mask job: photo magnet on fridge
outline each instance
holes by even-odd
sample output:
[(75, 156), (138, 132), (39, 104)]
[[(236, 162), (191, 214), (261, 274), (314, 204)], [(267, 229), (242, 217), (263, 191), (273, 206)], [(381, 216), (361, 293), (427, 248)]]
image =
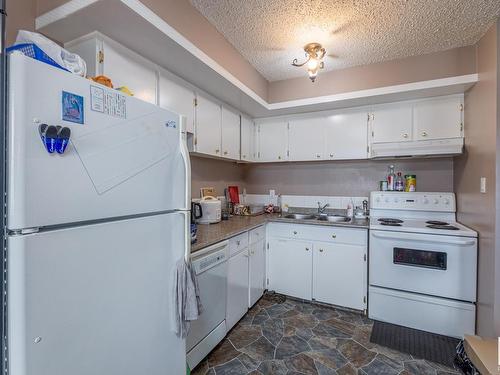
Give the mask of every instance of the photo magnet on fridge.
[(84, 123), (84, 99), (82, 96), (71, 93), (62, 90), (62, 120), (82, 124)]

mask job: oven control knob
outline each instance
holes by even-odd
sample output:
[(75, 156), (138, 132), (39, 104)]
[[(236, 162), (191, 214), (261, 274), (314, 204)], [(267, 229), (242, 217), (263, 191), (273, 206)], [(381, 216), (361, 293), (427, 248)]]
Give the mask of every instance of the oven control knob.
[(424, 204), (428, 204), (429, 202), (428, 198), (424, 198), (423, 201)]
[(440, 201), (436, 198), (435, 200), (434, 198), (434, 204), (438, 204), (439, 202)]
[(450, 203), (449, 199), (447, 198), (445, 198), (444, 201), (445, 205), (449, 205)]
[(394, 202), (397, 203), (398, 202), (398, 198), (394, 198)]

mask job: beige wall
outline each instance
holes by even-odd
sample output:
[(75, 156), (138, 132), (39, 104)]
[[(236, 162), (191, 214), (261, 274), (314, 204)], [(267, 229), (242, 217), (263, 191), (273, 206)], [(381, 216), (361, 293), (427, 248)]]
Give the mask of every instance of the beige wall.
[(269, 83), (268, 100), (271, 103), (310, 97), (335, 94), (346, 92), (420, 81), (474, 73), (476, 72), (475, 47), (469, 46), (435, 53), (373, 64), (326, 72), (321, 72), (316, 81), (312, 84), (307, 76)]
[(432, 158), (434, 159), (378, 161), (355, 161), (284, 163), (256, 164), (246, 166), (244, 180), (248, 193), (257, 194), (267, 194), (270, 189), (275, 189), (276, 193), (291, 195), (315, 195), (368, 196), (370, 191), (378, 190), (378, 182), (384, 178), (387, 172), (387, 165), (392, 164), (396, 165), (396, 170), (417, 175), (417, 188), (422, 191), (453, 191), (453, 160), (449, 158)]
[(213, 159), (201, 158), (202, 157), (191, 156), (192, 182), (192, 186), (191, 190), (192, 194), (192, 198), (198, 198), (200, 195), (200, 187), (214, 187), (216, 190), (218, 195), (224, 195), (224, 188), (230, 185), (236, 185), (244, 188), (244, 169), (239, 165), (234, 162), (230, 162)]
[[(477, 330), (480, 335), (495, 336), (494, 327), (495, 273), (495, 175), (497, 146), (496, 142), (497, 130), (497, 42), (497, 32), (495, 24), (478, 43), (477, 54), (479, 81), (465, 96), (465, 131), (466, 153), (461, 157), (456, 159), (454, 166), (454, 185), (457, 196), (459, 220), (479, 232), (479, 245)], [(487, 177), (487, 194), (481, 194), (479, 190), (481, 176)], [(500, 335), (500, 330), (495, 333)]]
[(14, 43), (17, 33), (19, 29), (34, 30), (34, 24), (36, 9), (35, 0), (7, 0), (7, 4), (6, 9), (7, 13), (6, 32), (6, 45), (8, 46)]

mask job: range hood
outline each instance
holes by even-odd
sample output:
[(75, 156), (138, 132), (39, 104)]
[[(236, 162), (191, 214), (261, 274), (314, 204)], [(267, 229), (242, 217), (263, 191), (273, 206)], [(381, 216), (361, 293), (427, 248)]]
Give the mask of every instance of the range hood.
[(449, 139), (423, 140), (402, 142), (380, 143), (373, 143), (371, 146), (371, 159), (396, 158), (423, 157), (427, 156), (431, 157), (450, 156), (461, 154), (463, 150), (464, 142), (464, 138), (453, 138)]

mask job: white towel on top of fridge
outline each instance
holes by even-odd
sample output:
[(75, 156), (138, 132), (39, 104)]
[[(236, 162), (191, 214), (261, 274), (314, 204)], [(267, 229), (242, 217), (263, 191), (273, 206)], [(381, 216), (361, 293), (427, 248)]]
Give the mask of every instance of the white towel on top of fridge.
[(188, 263), (183, 259), (177, 263), (176, 274), (174, 297), (175, 319), (175, 331), (178, 337), (185, 338), (188, 334), (191, 321), (197, 320), (203, 309), (201, 302), (199, 284), (195, 273), (190, 262)]

